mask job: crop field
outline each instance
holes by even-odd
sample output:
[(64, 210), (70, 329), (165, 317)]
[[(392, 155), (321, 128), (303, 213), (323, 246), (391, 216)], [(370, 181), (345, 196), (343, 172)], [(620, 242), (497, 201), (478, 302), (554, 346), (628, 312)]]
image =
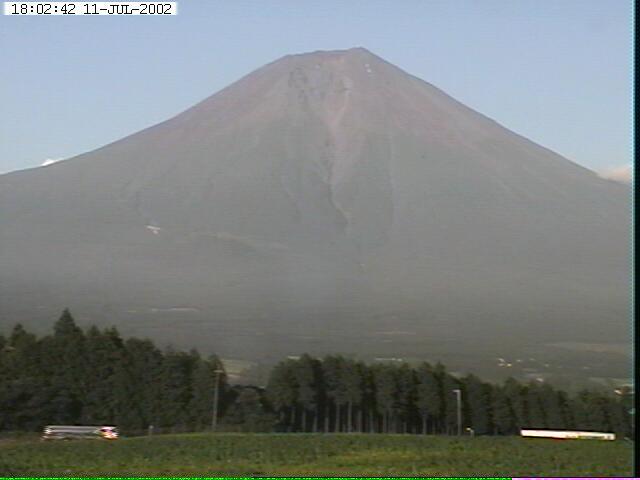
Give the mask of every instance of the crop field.
[(42, 442), (35, 437), (9, 438), (0, 439), (0, 471), (5, 476), (213, 476), (217, 475), (232, 476), (314, 476), (597, 476), (631, 476), (633, 443), (626, 441), (609, 442), (582, 440), (557, 441), (542, 439), (524, 439), (517, 437), (487, 437), (465, 438), (405, 435), (323, 434), (183, 434), (130, 438), (122, 438), (118, 441), (88, 440)]

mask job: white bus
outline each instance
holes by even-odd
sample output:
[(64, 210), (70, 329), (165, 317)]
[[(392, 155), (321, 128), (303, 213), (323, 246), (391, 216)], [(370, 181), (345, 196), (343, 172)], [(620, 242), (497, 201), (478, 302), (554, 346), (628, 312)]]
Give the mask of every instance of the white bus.
[(116, 426), (72, 426), (50, 425), (45, 427), (43, 431), (42, 440), (47, 440), (58, 439), (65, 440), (86, 438), (99, 439), (114, 440), (118, 438), (118, 432)]
[(521, 437), (543, 438), (564, 439), (587, 439), (610, 440), (615, 440), (615, 433), (580, 431), (541, 430), (521, 429)]

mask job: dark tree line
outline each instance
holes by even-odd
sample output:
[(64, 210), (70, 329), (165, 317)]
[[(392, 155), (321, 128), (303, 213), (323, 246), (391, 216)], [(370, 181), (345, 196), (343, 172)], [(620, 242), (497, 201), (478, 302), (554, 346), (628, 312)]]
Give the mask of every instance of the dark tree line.
[[(83, 332), (66, 309), (54, 326), (53, 334), (38, 338), (17, 324), (6, 339), (0, 335), (0, 430), (37, 430), (47, 424), (116, 424), (125, 431), (144, 431), (151, 425), (161, 430), (187, 431), (203, 429), (210, 425), (212, 416), (212, 392), (214, 388), (214, 371), (223, 366), (217, 357), (202, 358), (195, 350), (188, 353), (168, 349), (162, 352), (151, 341), (134, 338), (123, 340), (115, 328), (100, 330), (94, 326)], [(221, 406), (224, 412), (227, 388), (226, 377), (223, 373), (220, 377), (220, 387), (223, 392)]]
[(462, 426), (480, 435), (502, 435), (517, 434), (521, 428), (586, 430), (614, 432), (623, 437), (631, 436), (630, 405), (621, 397), (600, 392), (584, 391), (573, 397), (544, 383), (534, 382), (524, 384), (510, 378), (500, 385), (483, 382), (473, 374), (458, 378), (448, 373), (443, 365), (423, 363), (414, 368), (405, 363), (378, 363), (370, 365), (339, 356), (328, 356), (321, 360), (304, 355), (296, 359), (288, 359), (273, 367), (266, 392), (267, 397), (278, 417), (280, 430), (301, 432), (360, 432), (379, 433), (452, 434), (457, 432), (457, 401), (454, 390), (461, 389)]
[[(548, 385), (535, 382), (523, 384), (511, 378), (500, 385), (486, 383), (471, 374), (460, 379), (448, 373), (443, 365), (382, 363), (367, 364), (340, 356), (328, 356), (321, 360), (303, 355), (299, 358), (282, 361), (273, 368), (266, 388), (229, 386), (225, 373), (220, 375), (220, 427), (226, 430), (249, 431), (409, 433), (450, 434), (457, 432), (457, 404), (454, 389), (461, 389), (463, 426), (474, 429), (475, 434), (517, 434), (520, 428), (540, 428), (611, 431), (621, 436), (630, 436), (629, 397), (586, 391), (572, 397)], [(216, 355), (204, 359), (196, 351), (184, 352), (157, 348), (151, 341), (134, 338), (123, 339), (115, 328), (81, 330), (66, 309), (49, 335), (39, 338), (17, 324), (7, 337), (0, 336), (0, 430), (38, 430), (47, 424), (115, 424), (125, 433), (145, 432), (151, 424), (159, 432), (205, 430), (211, 425), (215, 370), (224, 368)]]

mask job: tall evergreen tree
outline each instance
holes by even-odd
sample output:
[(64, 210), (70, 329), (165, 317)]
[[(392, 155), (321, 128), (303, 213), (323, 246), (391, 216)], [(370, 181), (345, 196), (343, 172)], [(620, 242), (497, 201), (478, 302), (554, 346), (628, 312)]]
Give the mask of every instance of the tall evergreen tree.
[(432, 426), (432, 433), (435, 433), (436, 423), (440, 416), (443, 409), (443, 403), (441, 395), (441, 388), (439, 384), (439, 380), (431, 366), (427, 363), (423, 363), (418, 366), (416, 374), (417, 386), (417, 392), (416, 405), (421, 417), (423, 434), (427, 434), (429, 422)]
[(313, 416), (314, 432), (317, 427), (317, 420), (318, 414), (317, 410), (319, 402), (319, 384), (318, 371), (316, 367), (316, 361), (307, 354), (303, 354), (295, 363), (293, 369), (293, 373), (297, 387), (297, 401), (300, 408), (301, 415), (300, 422), (301, 431), (305, 432), (309, 430), (308, 419), (308, 413), (311, 412)]
[(494, 429), (495, 433), (506, 435), (514, 434), (518, 433), (516, 416), (510, 399), (504, 387), (497, 386), (493, 388), (492, 403), (492, 410)]
[(192, 393), (191, 374), (195, 361), (192, 355), (168, 349), (164, 353), (160, 377), (160, 396), (161, 402), (158, 414), (158, 422), (160, 426), (169, 427), (179, 430), (186, 430), (189, 422), (189, 415), (186, 408), (191, 401)]
[[(192, 372), (191, 383), (192, 396), (188, 406), (189, 420), (196, 430), (204, 430), (212, 423), (213, 411), (213, 405), (216, 385), (216, 377), (217, 359), (209, 360), (198, 359)], [(220, 398), (220, 378), (218, 378), (218, 402)]]
[(387, 434), (393, 429), (395, 422), (395, 416), (398, 404), (398, 391), (396, 369), (393, 365), (384, 364), (375, 365), (372, 369), (375, 392), (375, 402), (379, 413), (382, 417), (382, 431)]
[(375, 399), (375, 385), (373, 372), (371, 366), (363, 363), (361, 366), (362, 388), (362, 411), (363, 415), (362, 430), (373, 434), (378, 431), (376, 418), (377, 418)]
[[(359, 407), (362, 402), (364, 390), (364, 380), (361, 367), (358, 363), (353, 360), (349, 359), (344, 361), (339, 374), (340, 388), (340, 392), (343, 394), (346, 405), (346, 432), (352, 432), (354, 425), (354, 407)], [(339, 399), (343, 395), (338, 395)]]
[(408, 433), (412, 425), (415, 421), (416, 413), (416, 395), (417, 397), (415, 371), (406, 363), (402, 363), (396, 371), (397, 399), (397, 407), (398, 411), (397, 420), (398, 424), (396, 430), (401, 433)]
[(547, 428), (561, 430), (567, 429), (567, 425), (562, 402), (562, 398), (549, 384), (544, 384), (538, 388), (538, 394), (546, 420), (545, 424)]
[(41, 344), (41, 350), (43, 362), (43, 372), (46, 372), (51, 394), (50, 402), (52, 419), (55, 423), (72, 424), (79, 422), (81, 417), (83, 398), (86, 394), (86, 387), (83, 382), (86, 377), (86, 362), (85, 337), (83, 332), (76, 324), (69, 310), (65, 309), (59, 319), (55, 322), (53, 335), (42, 339)]
[(480, 379), (473, 375), (468, 375), (463, 380), (465, 391), (466, 404), (468, 409), (468, 419), (471, 427), (476, 434), (482, 435), (491, 433), (492, 429), (491, 404), (491, 390), (489, 386), (480, 381)]
[[(337, 432), (341, 430), (342, 420), (341, 415), (343, 406), (347, 401), (347, 397), (345, 387), (343, 380), (343, 372), (345, 364), (345, 359), (341, 356), (326, 356), (322, 363), (322, 375), (327, 401), (325, 409), (325, 432), (329, 431), (331, 423), (333, 423), (333, 431)], [(330, 422), (332, 410), (334, 414), (332, 419), (335, 421)]]
[(28, 332), (18, 323), (12, 330), (6, 342), (2, 356), (2, 369), (0, 373), (0, 428), (12, 430), (32, 429), (38, 425), (43, 419), (48, 417), (51, 406), (49, 399), (51, 390), (43, 374), (43, 367), (41, 351), (41, 342), (32, 334)]
[(55, 323), (53, 328), (54, 332), (53, 334), (54, 338), (67, 339), (77, 339), (77, 342), (83, 336), (83, 332), (77, 325), (68, 308), (65, 308), (59, 318)]
[(527, 392), (526, 388), (514, 379), (510, 377), (504, 383), (503, 391), (507, 398), (513, 410), (517, 430), (531, 428), (531, 423), (529, 418), (529, 414), (526, 394)]
[(597, 392), (585, 390), (579, 393), (578, 397), (583, 404), (587, 412), (585, 423), (588, 429), (596, 431), (610, 431), (611, 427), (607, 413), (606, 400), (603, 395)]
[[(266, 389), (267, 399), (279, 415), (280, 423), (285, 426), (290, 430), (295, 428), (296, 423), (295, 410), (295, 406), (298, 400), (298, 387), (294, 372), (295, 364), (291, 359), (278, 363), (271, 371)], [(287, 412), (289, 418), (286, 418)]]
[(17, 324), (12, 330), (5, 346), (4, 365), (5, 374), (10, 377), (27, 376), (34, 376), (40, 374), (42, 365), (41, 346), (36, 336), (27, 332), (21, 324)]
[(526, 388), (527, 393), (526, 394), (529, 417), (529, 424), (530, 428), (547, 428), (547, 419), (543, 405), (541, 388), (537, 382), (531, 381)]
[(115, 381), (115, 374), (121, 367), (123, 351), (123, 346), (119, 337), (114, 337), (113, 333), (102, 332), (94, 326), (87, 331), (86, 338), (86, 368), (84, 372), (84, 393), (82, 415), (82, 423), (93, 424), (102, 424), (115, 423), (117, 406), (114, 399)]

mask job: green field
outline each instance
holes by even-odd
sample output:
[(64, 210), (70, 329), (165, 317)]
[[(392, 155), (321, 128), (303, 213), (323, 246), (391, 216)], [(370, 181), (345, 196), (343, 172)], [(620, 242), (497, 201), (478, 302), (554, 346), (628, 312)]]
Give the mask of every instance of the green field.
[(132, 438), (123, 438), (117, 441), (89, 440), (43, 442), (35, 438), (0, 439), (0, 473), (5, 476), (228, 476), (274, 475), (375, 476), (631, 476), (633, 443), (620, 441), (610, 442), (582, 440), (560, 441), (511, 437), (488, 437), (466, 438), (402, 435), (330, 434), (183, 434)]

